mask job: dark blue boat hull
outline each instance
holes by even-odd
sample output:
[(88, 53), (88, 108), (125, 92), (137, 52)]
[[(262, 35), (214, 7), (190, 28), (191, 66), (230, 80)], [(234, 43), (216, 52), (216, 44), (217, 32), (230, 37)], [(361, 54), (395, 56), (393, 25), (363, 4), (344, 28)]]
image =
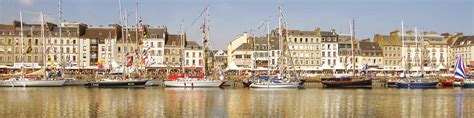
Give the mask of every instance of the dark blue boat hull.
[(438, 82), (397, 82), (396, 84), (397, 88), (436, 88), (438, 86)]
[(464, 83), (462, 87), (465, 88), (474, 88), (474, 83)]

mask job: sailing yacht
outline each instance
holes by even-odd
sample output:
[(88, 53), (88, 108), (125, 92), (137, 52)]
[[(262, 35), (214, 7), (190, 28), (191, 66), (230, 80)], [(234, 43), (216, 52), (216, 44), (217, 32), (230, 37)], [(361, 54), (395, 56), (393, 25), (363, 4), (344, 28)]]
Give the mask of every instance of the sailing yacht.
[[(121, 69), (124, 70), (120, 73), (111, 73), (113, 72), (108, 73), (107, 77), (89, 83), (88, 86), (95, 87), (145, 87), (146, 83), (150, 80), (145, 79), (135, 78), (131, 78), (129, 74), (137, 69), (137, 68), (133, 67), (133, 52), (129, 52), (129, 50), (126, 50), (127, 54), (124, 58), (124, 63)], [(122, 35), (122, 39), (123, 41), (126, 45), (126, 47), (129, 47), (130, 39), (132, 39), (131, 36), (131, 32), (129, 27), (128, 26), (128, 14), (125, 14), (124, 18), (122, 15), (121, 1), (119, 1), (121, 26), (124, 26), (125, 28), (121, 30), (122, 34), (128, 34), (126, 35)], [(136, 21), (135, 36), (137, 43), (137, 45), (142, 45), (138, 43), (139, 39), (139, 34), (140, 34), (138, 30), (140, 28), (147, 28), (141, 25), (141, 19), (139, 23), (138, 16), (138, 2), (135, 11)], [(109, 60), (111, 66), (115, 65), (114, 61)], [(109, 35), (109, 42), (112, 38), (110, 32)], [(126, 9), (124, 13), (128, 13)], [(114, 69), (116, 68), (110, 68), (110, 70)], [(107, 43), (110, 44), (112, 43)]]
[[(423, 72), (424, 69), (422, 68), (423, 66), (422, 57), (423, 52), (422, 49), (418, 49), (418, 35), (417, 28), (415, 28), (415, 37), (416, 45), (416, 50), (420, 50), (418, 53), (420, 59), (418, 63), (419, 67), (415, 68), (416, 70), (416, 72), (411, 74), (411, 80), (402, 80), (396, 83), (396, 87), (399, 88), (437, 88), (439, 82), (437, 81), (433, 81), (426, 79), (425, 78)], [(421, 38), (422, 42), (420, 43), (423, 44), (423, 35)], [(421, 68), (422, 72), (418, 72)], [(417, 55), (416, 53), (415, 56)]]
[[(24, 75), (24, 66), (23, 61), (22, 59), (21, 70), (21, 76), (19, 77), (15, 77), (8, 80), (4, 80), (0, 81), (0, 86), (5, 87), (58, 87), (63, 86), (66, 80), (48, 80), (46, 79), (46, 75), (47, 74), (43, 73), (44, 80), (35, 80), (30, 78), (26, 78)], [(20, 11), (20, 22), (21, 37), (20, 41), (21, 45), (21, 51), (20, 58), (23, 58), (24, 53), (23, 48), (23, 40), (24, 42), (23, 34), (23, 24), (22, 11)], [(44, 13), (40, 12), (41, 22), (41, 32), (42, 40), (45, 41), (44, 32), (44, 19), (43, 14)], [(44, 68), (46, 71), (46, 63), (44, 59)], [(43, 42), (43, 47), (45, 47), (45, 42)]]
[(322, 82), (323, 85), (328, 88), (347, 88), (345, 87), (352, 88), (360, 88), (358, 87), (367, 88), (371, 88), (372, 86), (372, 80), (368, 78), (360, 76), (356, 76), (355, 73), (355, 60), (354, 62), (355, 56), (355, 41), (356, 43), (355, 37), (355, 33), (354, 20), (352, 20), (351, 24), (350, 22), (351, 30), (352, 56), (353, 61), (352, 62), (352, 76), (343, 78), (335, 78), (327, 79), (323, 81)]
[[(167, 87), (220, 87), (222, 86), (227, 82), (224, 80), (224, 76), (222, 72), (219, 72), (218, 79), (214, 79), (216, 78), (211, 76), (206, 76), (206, 72), (202, 72), (201, 71), (200, 76), (190, 76), (185, 74), (184, 71), (184, 67), (182, 62), (181, 64), (183, 72), (181, 75), (169, 75), (167, 76), (167, 80), (164, 81), (164, 85)], [(203, 12), (207, 13), (207, 17), (203, 17), (203, 23), (201, 27), (202, 30), (203, 40), (204, 63), (207, 63), (207, 56), (206, 58), (207, 52), (207, 46), (209, 35), (208, 37), (209, 30), (208, 26), (209, 20), (209, 10), (207, 5)], [(184, 58), (184, 43), (181, 44), (181, 49), (183, 53), (181, 56)], [(185, 42), (185, 38), (182, 36), (186, 36), (182, 34), (181, 42)], [(206, 71), (206, 67), (204, 64), (202, 71)], [(201, 14), (198, 18), (204, 15), (205, 14)], [(185, 32), (187, 31), (183, 31), (183, 33)]]
[(454, 78), (457, 79), (462, 79), (462, 81), (460, 83), (463, 88), (474, 88), (474, 81), (471, 79), (467, 79), (466, 71), (467, 71), (465, 67), (464, 62), (462, 58), (462, 56), (463, 55), (459, 54), (456, 63), (454, 71)]

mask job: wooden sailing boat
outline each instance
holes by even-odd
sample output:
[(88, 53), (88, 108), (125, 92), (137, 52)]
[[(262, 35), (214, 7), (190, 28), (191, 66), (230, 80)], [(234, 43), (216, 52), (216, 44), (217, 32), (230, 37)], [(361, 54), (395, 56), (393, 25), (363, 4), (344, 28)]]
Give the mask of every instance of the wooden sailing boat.
[[(223, 75), (220, 75), (219, 79), (212, 79), (212, 76), (208, 76), (206, 75), (207, 51), (207, 44), (209, 40), (209, 30), (208, 25), (210, 17), (209, 14), (209, 9), (207, 5), (206, 7), (199, 17), (203, 17), (203, 23), (201, 27), (202, 31), (203, 39), (203, 47), (204, 57), (203, 61), (204, 65), (202, 70), (206, 72), (204, 72), (200, 73), (204, 76), (189, 76), (185, 74), (183, 63), (184, 61), (181, 62), (181, 65), (183, 73), (181, 75), (171, 76), (169, 75), (166, 81), (164, 81), (164, 85), (167, 87), (219, 87), (223, 86), (226, 82), (224, 79)], [(185, 39), (183, 34), (187, 31), (184, 28), (181, 40), (181, 45), (182, 55), (180, 55), (184, 58)], [(204, 13), (207, 14), (207, 17), (202, 15), (204, 15)]]
[[(422, 61), (423, 55), (422, 57), (423, 51), (423, 46), (421, 46), (421, 49), (419, 49), (418, 44), (418, 32), (416, 27), (415, 30), (415, 36), (416, 46), (417, 44), (415, 51), (418, 50), (420, 50), (416, 53), (415, 54), (415, 58), (418, 53), (419, 57), (419, 63), (418, 61), (419, 68), (418, 70), (416, 70), (416, 73), (412, 74), (412, 79), (415, 79), (413, 80), (405, 80), (397, 82), (396, 85), (397, 88), (435, 88), (437, 87), (439, 82), (437, 81), (433, 81), (425, 80), (423, 75), (424, 73), (423, 63)], [(422, 45), (424, 41), (423, 36), (421, 36), (421, 45)], [(420, 70), (419, 69), (423, 69), (421, 71), (422, 72), (419, 72)]]
[[(15, 87), (59, 87), (64, 85), (65, 81), (66, 80), (48, 80), (45, 72), (42, 80), (34, 80), (29, 78), (25, 78), (24, 73), (23, 63), (23, 59), (21, 59), (21, 73), (21, 77), (16, 78), (12, 78), (8, 80), (0, 81), (0, 86)], [(24, 53), (23, 48), (24, 50), (23, 43), (24, 38), (23, 25), (22, 11), (20, 11), (20, 18), (21, 22), (20, 23), (21, 47), (21, 51), (20, 58), (23, 58)], [(45, 48), (45, 43), (46, 43), (44, 35), (44, 29), (45, 31), (44, 24), (44, 19), (43, 14), (41, 11), (39, 14), (41, 18), (41, 34), (43, 42), (43, 48)], [(46, 56), (44, 52), (43, 54), (44, 64), (43, 68), (46, 70)]]
[[(144, 87), (148, 80), (136, 79), (134, 79), (130, 78), (129, 73), (129, 65), (132, 64), (133, 66), (133, 57), (129, 56), (133, 54), (129, 54), (128, 49), (124, 49), (127, 51), (127, 56), (125, 56), (124, 63), (123, 67), (124, 65), (125, 72), (121, 74), (124, 74), (122, 75), (113, 75), (109, 73), (109, 75), (105, 78), (96, 81), (89, 84), (87, 85), (94, 87)], [(123, 23), (123, 19), (122, 18), (125, 18), (125, 31), (122, 28), (122, 35), (123, 33), (124, 32), (127, 34), (122, 36), (122, 39), (127, 46), (125, 47), (129, 48), (128, 43), (130, 36), (130, 34), (128, 26), (128, 13), (126, 9), (125, 12), (126, 12), (125, 17), (123, 17), (122, 16), (121, 1), (119, 0), (120, 13), (121, 17), (121, 26), (124, 26)], [(135, 10), (135, 13), (137, 24), (136, 28), (138, 28), (138, 3), (137, 6)], [(131, 61), (127, 59), (132, 58)], [(136, 40), (138, 41), (138, 35)], [(118, 78), (122, 78), (123, 79), (118, 79)]]
[(355, 70), (355, 47), (356, 43), (355, 36), (355, 31), (354, 20), (352, 20), (351, 24), (350, 22), (351, 29), (351, 33), (352, 61), (352, 75), (351, 77), (343, 78), (339, 78), (327, 79), (321, 82), (325, 87), (331, 88), (332, 87), (338, 88), (339, 87), (345, 88), (343, 87), (367, 87), (371, 88), (372, 86), (372, 80), (364, 77), (358, 76), (355, 75), (356, 71)]
[[(295, 88), (302, 87), (304, 83), (304, 80), (301, 80), (297, 77), (299, 76), (291, 77), (289, 74), (283, 74), (288, 72), (284, 69), (285, 65), (284, 67), (281, 62), (291, 56), (288, 49), (288, 45), (283, 45), (284, 42), (282, 38), (282, 31), (283, 13), (280, 5), (279, 10), (279, 26), (278, 31), (279, 29), (278, 35), (280, 48), (281, 52), (280, 61), (278, 61), (281, 66), (279, 71), (280, 73), (276, 76), (278, 77), (270, 78), (270, 75), (267, 81), (260, 81), (260, 78), (258, 81), (250, 83), (249, 87), (254, 88)], [(288, 37), (288, 27), (286, 22), (283, 24), (285, 25), (286, 33), (286, 37)], [(270, 49), (270, 40), (269, 38), (270, 34), (268, 34), (267, 40), (268, 42), (267, 47), (268, 45), (268, 49)], [(267, 33), (269, 33), (269, 24), (267, 20)], [(295, 66), (293, 62), (293, 70)], [(269, 70), (268, 73), (269, 75)]]

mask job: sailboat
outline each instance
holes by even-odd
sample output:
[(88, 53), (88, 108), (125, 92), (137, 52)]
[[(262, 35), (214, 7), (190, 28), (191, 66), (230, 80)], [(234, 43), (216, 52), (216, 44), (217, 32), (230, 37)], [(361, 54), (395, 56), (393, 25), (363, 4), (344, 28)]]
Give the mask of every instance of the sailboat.
[(467, 77), (466, 73), (467, 69), (465, 67), (464, 62), (462, 58), (462, 56), (463, 55), (459, 54), (456, 63), (454, 71), (454, 78), (457, 79), (462, 79), (461, 83), (460, 83), (463, 88), (474, 88), (474, 81), (471, 79), (467, 79)]
[[(296, 74), (292, 76), (293, 75), (285, 74), (289, 70), (283, 69), (286, 67), (282, 66), (282, 68), (279, 68), (279, 73), (277, 77), (271, 78), (269, 75), (266, 80), (264, 79), (258, 79), (250, 84), (249, 87), (254, 88), (295, 88), (302, 87), (305, 81), (304, 80), (300, 80), (298, 76)], [(280, 5), (279, 10), (279, 29), (278, 27), (279, 33), (278, 31), (279, 38), (278, 36), (280, 44), (279, 42), (281, 52), (280, 56), (281, 60), (286, 60), (287, 57), (291, 57), (288, 49), (289, 49), (288, 45), (284, 45), (283, 43), (282, 34), (282, 27), (283, 13)], [(267, 37), (268, 45), (267, 43), (268, 49), (270, 49), (270, 45), (269, 22), (267, 21), (267, 30), (268, 35)], [(285, 21), (285, 29), (288, 30), (287, 24)], [(288, 31), (286, 31), (286, 37), (288, 37)], [(293, 69), (296, 69), (293, 67), (295, 67), (294, 63), (292, 63)], [(270, 71), (268, 71), (268, 74), (270, 74)], [(281, 62), (283, 61), (279, 61), (277, 62)]]
[[(420, 72), (418, 70), (414, 73), (412, 73), (412, 79), (414, 80), (405, 80), (399, 81), (396, 83), (396, 87), (399, 88), (435, 88), (437, 87), (439, 82), (437, 81), (432, 81), (425, 79), (423, 72), (424, 71)], [(416, 45), (416, 50), (420, 50), (418, 53), (419, 57), (420, 58), (418, 63), (419, 67), (419, 69), (423, 69), (422, 67), (423, 67), (422, 57), (423, 52), (422, 50), (418, 49), (418, 33), (416, 27), (415, 29), (415, 37)], [(424, 40), (423, 41), (423, 37), (421, 37), (422, 41), (421, 43), (423, 44)], [(424, 46), (420, 47), (423, 48), (423, 47)], [(416, 53), (415, 56), (416, 58)]]
[[(183, 63), (181, 63), (182, 68), (182, 72), (181, 75), (169, 75), (167, 76), (167, 80), (164, 81), (164, 85), (167, 87), (221, 87), (227, 82), (224, 80), (224, 76), (222, 72), (219, 72), (218, 79), (214, 79), (212, 76), (208, 76), (207, 77), (206, 72), (202, 72), (201, 71), (200, 76), (190, 76), (185, 74), (184, 69)], [(206, 67), (207, 59), (206, 54), (207, 56), (207, 44), (209, 40), (209, 30), (208, 23), (210, 18), (208, 9), (207, 5), (203, 12), (199, 17), (203, 16), (205, 11), (207, 15), (207, 17), (203, 17), (203, 23), (201, 27), (202, 31), (203, 38), (203, 42), (204, 62), (203, 60), (204, 65), (202, 71), (206, 71)], [(184, 58), (184, 51), (185, 39), (183, 34), (187, 31), (185, 30), (184, 30), (182, 35), (181, 42), (182, 57)]]
[[(134, 67), (130, 67), (133, 65), (133, 58), (132, 53), (128, 52), (126, 49), (127, 53), (124, 59), (124, 64), (122, 69), (126, 70), (125, 71), (121, 73), (124, 75), (109, 73), (106, 77), (96, 81), (92, 82), (89, 83), (88, 86), (97, 87), (145, 87), (145, 86), (148, 81), (148, 80), (130, 78), (129, 72)], [(130, 36), (130, 32), (128, 26), (128, 14), (125, 14), (125, 17), (122, 17), (122, 14), (121, 1), (119, 0), (120, 13), (121, 21), (121, 25), (122, 27), (125, 20), (125, 32), (122, 28), (122, 34), (127, 34), (122, 36), (122, 39), (127, 46), (128, 48), (128, 42), (131, 38)], [(138, 2), (135, 11), (136, 21), (136, 37), (137, 45), (139, 45), (138, 42), (138, 28), (144, 26), (139, 26), (138, 15)], [(109, 64), (114, 64), (111, 62), (109, 62)], [(127, 13), (128, 13), (126, 9), (125, 11)], [(110, 37), (110, 33), (109, 32), (109, 37)]]
[(372, 80), (365, 77), (355, 75), (355, 42), (356, 44), (355, 35), (355, 31), (354, 20), (352, 20), (351, 24), (350, 22), (351, 30), (352, 56), (352, 76), (344, 78), (337, 78), (327, 79), (323, 81), (322, 82), (323, 86), (329, 88), (347, 88), (345, 87), (352, 88), (360, 88), (358, 87), (367, 88), (371, 88), (372, 86)]
[[(46, 73), (43, 73), (43, 80), (35, 80), (30, 78), (26, 78), (24, 74), (24, 68), (23, 59), (22, 60), (21, 69), (21, 76), (19, 77), (15, 77), (8, 80), (6, 80), (0, 81), (0, 86), (7, 87), (59, 87), (63, 86), (66, 80), (47, 80), (46, 77)], [(20, 16), (21, 24), (20, 22), (21, 38), (21, 51), (20, 58), (22, 58), (24, 54), (23, 47), (23, 40), (24, 42), (23, 34), (24, 36), (23, 27), (23, 23), (22, 12), (24, 11), (20, 11)], [(41, 22), (41, 34), (43, 42), (43, 48), (45, 47), (44, 26), (44, 19), (43, 14), (44, 13), (40, 12)], [(44, 68), (46, 71), (46, 62), (45, 57), (43, 57), (44, 61)], [(47, 55), (42, 55), (45, 56)]]

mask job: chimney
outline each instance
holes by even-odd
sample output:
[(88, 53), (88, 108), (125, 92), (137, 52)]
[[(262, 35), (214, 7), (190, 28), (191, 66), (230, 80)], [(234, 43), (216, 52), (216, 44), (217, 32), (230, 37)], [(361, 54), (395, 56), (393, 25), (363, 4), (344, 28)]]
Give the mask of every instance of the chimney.
[(315, 30), (317, 37), (320, 37), (321, 36), (320, 27), (317, 27)]
[(399, 30), (395, 30), (391, 32), (390, 31), (390, 36), (398, 37)]

